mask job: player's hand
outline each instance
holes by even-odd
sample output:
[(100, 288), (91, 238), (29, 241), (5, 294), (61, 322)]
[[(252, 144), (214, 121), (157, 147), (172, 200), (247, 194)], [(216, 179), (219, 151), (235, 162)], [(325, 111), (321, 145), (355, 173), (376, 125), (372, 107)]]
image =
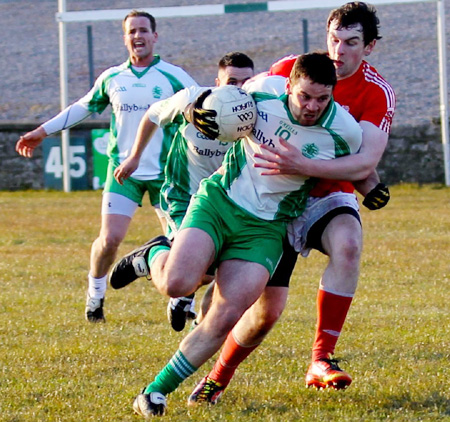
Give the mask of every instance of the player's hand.
[(31, 131), (20, 137), (16, 144), (16, 151), (21, 155), (28, 158), (32, 157), (34, 149), (41, 144), (43, 140), (47, 135), (44, 129), (40, 125), (37, 129)]
[(210, 139), (216, 139), (219, 134), (218, 125), (215, 120), (217, 114), (215, 110), (203, 109), (203, 103), (206, 98), (213, 90), (209, 89), (200, 94), (193, 103), (190, 103), (186, 108), (184, 113), (188, 121), (194, 125), (198, 130)]
[(291, 144), (290, 144), (283, 139), (279, 137), (280, 147), (270, 147), (264, 144), (260, 145), (261, 149), (265, 151), (264, 153), (255, 153), (254, 157), (263, 160), (255, 163), (253, 167), (268, 169), (260, 174), (265, 175), (292, 174), (301, 175), (305, 174), (300, 170), (304, 167), (306, 158), (302, 155), (300, 150)]
[(114, 171), (114, 176), (117, 182), (121, 185), (123, 185), (123, 181), (129, 178), (138, 167), (140, 159), (130, 156), (121, 163)]
[(371, 190), (365, 197), (363, 201), (363, 205), (367, 207), (370, 210), (377, 210), (382, 208), (387, 205), (390, 199), (390, 193), (388, 187), (382, 183), (378, 183), (376, 187)]

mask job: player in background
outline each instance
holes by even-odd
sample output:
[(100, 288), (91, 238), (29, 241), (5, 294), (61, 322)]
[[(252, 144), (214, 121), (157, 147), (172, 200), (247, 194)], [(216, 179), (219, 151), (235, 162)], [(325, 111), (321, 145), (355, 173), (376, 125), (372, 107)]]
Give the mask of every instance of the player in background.
[[(227, 338), (222, 351), (212, 370), (195, 388), (189, 399), (192, 404), (200, 402), (216, 403), (231, 379), (237, 367), (262, 341), (281, 315), (286, 303), (289, 281), (299, 252), (306, 257), (312, 247), (329, 256), (328, 264), (321, 278), (317, 299), (317, 322), (311, 362), (306, 375), (306, 385), (321, 388), (329, 387), (340, 389), (348, 387), (352, 380), (351, 376), (341, 369), (332, 357), (354, 295), (357, 285), (362, 244), (362, 234), (358, 207), (351, 183), (338, 181), (343, 180), (363, 181), (358, 184), (358, 188), (365, 196), (363, 204), (370, 209), (382, 208), (390, 197), (386, 186), (380, 184), (375, 169), (386, 147), (395, 107), (395, 95), (392, 87), (363, 59), (372, 52), (377, 40), (381, 38), (378, 33), (379, 21), (374, 7), (361, 2), (353, 2), (331, 11), (327, 23), (327, 42), (329, 55), (334, 61), (338, 81), (333, 94), (335, 100), (351, 113), (359, 122), (363, 130), (362, 147), (358, 154), (326, 162), (307, 159), (291, 145), (280, 140), (281, 147), (270, 150), (262, 146), (266, 153), (256, 155), (266, 160), (266, 164), (259, 162), (255, 165), (267, 168), (266, 175), (295, 174), (333, 179), (320, 181), (311, 192), (307, 208), (301, 217), (289, 227), (289, 239), (294, 248), (286, 243), (282, 260), (263, 295), (241, 319)], [(268, 74), (287, 76), (297, 56), (290, 56), (274, 64)]]
[[(263, 142), (275, 149), (279, 144), (280, 135), (298, 148), (307, 150), (317, 160), (327, 160), (357, 152), (360, 147), (362, 132), (355, 120), (332, 99), (332, 89), (336, 82), (336, 75), (332, 61), (324, 54), (313, 53), (301, 56), (297, 59), (287, 85), (287, 94), (280, 97), (252, 92), (258, 106), (258, 117), (253, 133), (233, 144), (226, 154), (221, 171), (202, 181), (197, 193), (193, 196), (186, 215), (171, 248), (163, 238), (154, 240), (124, 257), (115, 265), (110, 277), (111, 282), (128, 284), (140, 276), (149, 275), (160, 293), (175, 297), (193, 293), (197, 288), (210, 265), (217, 266), (214, 295), (210, 308), (202, 322), (187, 335), (170, 361), (156, 377), (136, 398), (133, 405), (135, 412), (145, 417), (163, 414), (166, 406), (166, 395), (172, 392), (218, 350), (229, 332), (242, 315), (262, 293), (281, 256), (283, 239), (286, 235), (286, 223), (301, 214), (310, 189), (314, 181), (299, 175), (277, 175), (269, 178), (261, 175), (262, 169), (255, 167), (255, 152), (261, 152)], [(313, 112), (308, 109), (308, 104), (315, 104)]]
[(159, 55), (154, 54), (154, 46), (158, 39), (155, 18), (146, 12), (133, 10), (123, 20), (124, 43), (129, 53), (129, 59), (120, 65), (112, 67), (103, 72), (96, 81), (94, 87), (82, 98), (36, 129), (23, 135), (16, 144), (16, 152), (26, 157), (31, 157), (35, 148), (40, 145), (46, 136), (74, 126), (95, 112), (101, 113), (109, 104), (112, 109), (110, 136), (107, 152), (109, 159), (106, 182), (103, 192), (100, 233), (93, 243), (91, 250), (85, 318), (91, 322), (105, 322), (103, 307), (107, 283), (107, 273), (116, 256), (117, 249), (124, 238), (137, 207), (142, 205), (143, 196), (148, 190), (150, 201), (164, 226), (164, 222), (159, 211), (159, 193), (163, 178), (163, 165), (171, 137), (171, 133), (158, 130), (154, 137), (152, 148), (144, 151), (139, 167), (130, 179), (120, 186), (114, 179), (113, 174), (115, 168), (129, 155), (140, 120), (151, 104), (162, 99), (169, 97), (184, 87), (196, 85), (195, 81), (181, 68), (161, 60)]
[[(226, 151), (231, 147), (232, 143), (208, 138), (183, 118), (183, 112), (188, 104), (201, 93), (203, 94), (199, 99), (199, 103), (210, 93), (212, 89), (193, 87), (181, 91), (169, 99), (155, 104), (147, 111), (141, 121), (133, 147), (129, 157), (115, 170), (114, 175), (118, 183), (122, 184), (124, 180), (130, 177), (138, 166), (142, 153), (150, 141), (153, 147), (152, 134), (160, 127), (176, 124), (178, 128), (171, 144), (164, 173), (165, 179), (161, 189), (161, 209), (168, 224), (167, 237), (170, 241), (178, 231), (189, 204), (191, 197), (197, 190), (201, 180), (209, 176), (220, 167)], [(218, 72), (215, 82), (216, 86), (232, 85), (240, 87), (248, 80), (254, 76), (254, 65), (252, 60), (245, 54), (238, 52), (230, 52), (223, 56), (218, 63)], [(194, 293), (188, 297), (170, 298), (167, 310), (169, 320), (174, 330), (179, 331), (184, 329), (188, 315), (195, 319), (194, 306)], [(205, 294), (207, 300), (212, 294), (212, 289), (208, 288)], [(205, 283), (212, 282), (212, 276), (205, 278)], [(197, 318), (202, 319), (202, 308)]]

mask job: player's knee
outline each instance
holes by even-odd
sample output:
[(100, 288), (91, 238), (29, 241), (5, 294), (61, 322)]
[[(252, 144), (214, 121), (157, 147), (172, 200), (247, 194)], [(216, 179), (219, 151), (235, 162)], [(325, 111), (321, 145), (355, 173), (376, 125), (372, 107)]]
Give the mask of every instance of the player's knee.
[(346, 266), (351, 267), (358, 267), (361, 255), (362, 248), (362, 244), (360, 240), (356, 238), (350, 238), (343, 239), (338, 248), (335, 248), (335, 251), (333, 251), (332, 259), (337, 260)]
[(280, 308), (276, 307), (274, 307), (268, 311), (265, 317), (264, 321), (264, 325), (266, 329), (270, 330), (280, 318), (283, 311), (284, 307)]
[(111, 254), (115, 254), (119, 247), (123, 239), (123, 237), (114, 233), (109, 233), (105, 235), (100, 235), (99, 240), (103, 251)]
[(160, 292), (168, 296), (173, 297), (177, 297), (186, 296), (196, 291), (198, 281), (192, 279), (188, 277), (184, 274), (176, 274), (172, 273), (167, 274), (162, 283), (161, 282)]
[(283, 308), (274, 307), (267, 310), (255, 323), (257, 330), (259, 336), (265, 336), (274, 326), (280, 318), (283, 311)]
[(231, 306), (223, 309), (220, 313), (221, 317), (215, 322), (215, 330), (217, 331), (219, 338), (221, 335), (225, 335), (230, 331), (231, 331), (236, 324), (239, 320), (243, 313), (241, 309), (237, 309)]

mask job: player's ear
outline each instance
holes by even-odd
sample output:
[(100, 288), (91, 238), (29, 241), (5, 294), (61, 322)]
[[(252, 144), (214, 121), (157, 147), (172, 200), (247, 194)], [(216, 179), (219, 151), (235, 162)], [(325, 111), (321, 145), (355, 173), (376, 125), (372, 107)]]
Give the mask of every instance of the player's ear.
[(215, 86), (219, 87), (220, 86), (220, 82), (219, 78), (216, 77), (215, 80)]
[(291, 94), (291, 82), (289, 76), (287, 79), (286, 77), (285, 86), (285, 92), (287, 95)]
[(369, 56), (373, 50), (375, 46), (376, 42), (376, 40), (372, 40), (369, 44), (364, 47), (364, 52), (365, 56)]

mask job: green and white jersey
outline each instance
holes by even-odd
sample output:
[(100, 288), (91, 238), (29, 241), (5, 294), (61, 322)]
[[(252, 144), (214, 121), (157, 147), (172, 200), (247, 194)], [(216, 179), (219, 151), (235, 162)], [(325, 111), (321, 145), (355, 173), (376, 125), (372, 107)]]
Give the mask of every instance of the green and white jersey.
[(257, 103), (258, 119), (251, 135), (234, 144), (227, 154), (223, 163), (225, 171), (223, 176), (214, 175), (213, 179), (219, 183), (235, 203), (257, 217), (266, 220), (289, 221), (302, 213), (306, 205), (309, 190), (315, 185), (315, 179), (309, 179), (296, 175), (278, 175), (264, 176), (260, 174), (264, 169), (254, 167), (255, 163), (262, 160), (254, 158), (254, 153), (265, 152), (260, 149), (261, 144), (280, 148), (279, 137), (297, 147), (307, 158), (327, 160), (355, 153), (360, 149), (362, 132), (360, 127), (353, 117), (340, 106), (332, 100), (315, 126), (302, 126), (294, 118), (288, 109), (288, 97), (284, 94), (279, 97), (267, 93), (251, 92)]
[[(209, 176), (219, 168), (226, 153), (233, 144), (209, 139), (200, 132), (184, 118), (183, 111), (188, 104), (194, 101), (199, 94), (209, 88), (193, 86), (180, 91), (170, 98), (153, 104), (150, 108), (148, 116), (152, 122), (163, 128), (176, 125), (177, 129), (168, 154), (165, 170), (165, 180), (161, 190), (162, 199), (171, 207), (186, 208), (191, 197), (198, 189), (201, 180)], [(152, 138), (150, 144), (154, 143)]]
[[(118, 66), (109, 68), (100, 75), (91, 91), (77, 102), (92, 113), (96, 112), (101, 113), (110, 103), (112, 108), (109, 144), (107, 150), (107, 155), (115, 164), (119, 164), (129, 156), (140, 121), (151, 104), (171, 96), (175, 93), (184, 88), (192, 85), (197, 86), (196, 82), (181, 68), (161, 60), (157, 54), (148, 68), (133, 68), (130, 60)], [(134, 172), (132, 177), (139, 180), (149, 180), (161, 178), (165, 163), (167, 153), (173, 133), (168, 128), (165, 132), (159, 128), (152, 139), (151, 146), (147, 147), (142, 155), (138, 169)], [(140, 73), (135, 69), (143, 69)]]

